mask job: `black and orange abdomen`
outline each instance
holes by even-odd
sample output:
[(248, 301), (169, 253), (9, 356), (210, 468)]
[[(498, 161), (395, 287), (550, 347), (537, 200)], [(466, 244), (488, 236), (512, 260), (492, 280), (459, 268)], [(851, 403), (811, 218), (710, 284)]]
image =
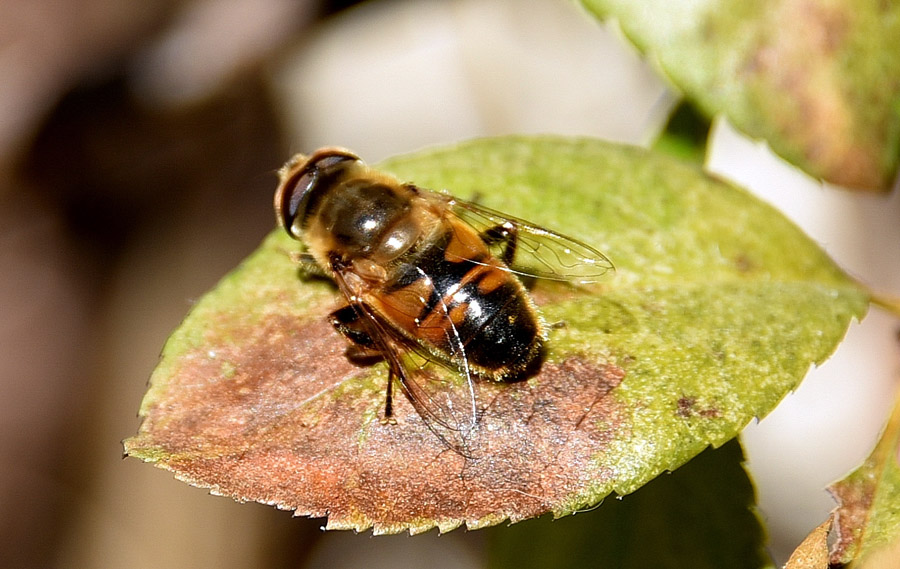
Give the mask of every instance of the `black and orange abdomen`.
[(371, 301), (376, 309), (404, 333), (437, 357), (450, 361), (453, 343), (463, 344), (469, 368), (477, 374), (499, 380), (513, 379), (531, 366), (539, 355), (543, 340), (543, 328), (529, 296), (520, 281), (491, 252), (470, 226), (451, 222), (441, 236), (411, 253), (397, 269), (393, 276)]

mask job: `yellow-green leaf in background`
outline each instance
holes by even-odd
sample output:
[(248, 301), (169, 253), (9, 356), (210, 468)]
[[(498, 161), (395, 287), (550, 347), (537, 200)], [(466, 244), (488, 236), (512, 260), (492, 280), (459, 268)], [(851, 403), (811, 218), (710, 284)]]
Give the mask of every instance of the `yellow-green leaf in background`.
[(299, 246), (278, 229), (247, 260), (198, 303), (168, 341), (141, 410), (141, 431), (125, 443), (127, 453), (172, 471), (183, 480), (241, 500), (259, 501), (310, 516), (328, 517), (328, 528), (374, 529), (376, 533), (479, 527), (551, 513), (559, 517), (594, 505), (611, 493), (628, 494), (664, 471), (676, 469), (709, 446), (722, 446), (754, 418), (767, 414), (816, 365), (831, 355), (852, 320), (865, 315), (869, 295), (837, 268), (819, 247), (774, 209), (740, 189), (704, 174), (699, 167), (644, 150), (590, 139), (507, 137), (474, 141), (390, 159), (381, 168), (418, 185), (455, 194), (581, 239), (609, 255), (618, 269), (596, 285), (572, 286), (538, 280), (530, 291), (550, 329), (544, 366), (533, 378), (515, 383), (475, 382), (480, 418), (471, 440), (476, 451), (464, 457), (439, 440), (403, 396), (395, 397), (396, 425), (381, 421), (387, 372), (383, 363), (361, 368), (346, 359), (347, 344), (325, 319), (342, 302), (335, 287), (323, 279), (302, 278), (292, 256)]
[(581, 0), (584, 5), (602, 19), (615, 19), (629, 38), (654, 61), (677, 88), (710, 117), (722, 113), (746, 135), (766, 140), (775, 152), (819, 179), (848, 187), (885, 190), (892, 186), (900, 159), (900, 37), (900, 3), (877, 0), (711, 0), (700, 2), (661, 0)]

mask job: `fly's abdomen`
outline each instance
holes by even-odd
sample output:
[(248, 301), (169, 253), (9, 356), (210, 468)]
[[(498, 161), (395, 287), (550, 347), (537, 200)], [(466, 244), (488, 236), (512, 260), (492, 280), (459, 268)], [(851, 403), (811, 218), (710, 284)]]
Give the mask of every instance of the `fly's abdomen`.
[(381, 310), (412, 339), (447, 361), (453, 361), (462, 345), (469, 369), (480, 375), (496, 379), (512, 378), (531, 365), (540, 352), (542, 341), (542, 327), (536, 311), (521, 282), (484, 248), (468, 248), (465, 255), (448, 255), (448, 241), (459, 235), (449, 233), (446, 237), (418, 251), (416, 256), (397, 269), (392, 280), (383, 289), (382, 299), (393, 299), (393, 308), (382, 303)]
[[(499, 379), (517, 374), (528, 367), (539, 353), (542, 341), (542, 329), (535, 310), (523, 287), (515, 277), (498, 267), (484, 267), (494, 274), (486, 274), (479, 280), (471, 283), (465, 287), (474, 289), (466, 304), (465, 317), (459, 321), (453, 320), (462, 338), (469, 363), (483, 374)], [(495, 288), (484, 290), (486, 282)]]
[(449, 354), (456, 352), (454, 345), (463, 345), (469, 368), (479, 374), (497, 379), (514, 376), (529, 366), (540, 351), (542, 339), (542, 328), (536, 312), (522, 284), (492, 258), (484, 262), (462, 261), (454, 264), (456, 270), (440, 273), (444, 276), (435, 278), (435, 294), (422, 310), (421, 327), (434, 344), (441, 352)]

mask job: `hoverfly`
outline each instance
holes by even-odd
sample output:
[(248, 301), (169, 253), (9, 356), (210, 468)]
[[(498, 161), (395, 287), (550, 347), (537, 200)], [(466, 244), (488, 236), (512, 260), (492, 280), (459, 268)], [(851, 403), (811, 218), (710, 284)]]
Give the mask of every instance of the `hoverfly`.
[(389, 370), (384, 411), (385, 421), (392, 421), (392, 395), (394, 379), (430, 429), (450, 447), (477, 424), (474, 379), (512, 381), (531, 374), (540, 367), (546, 328), (519, 276), (583, 283), (593, 282), (613, 267), (609, 259), (591, 246), (533, 224), (442, 193), (424, 189), (368, 167), (359, 157), (344, 149), (328, 147), (308, 155), (295, 155), (280, 171), (280, 183), (274, 201), (279, 225), (306, 246), (301, 258), (308, 268), (334, 280), (347, 304), (329, 315), (334, 328), (350, 342), (352, 352), (385, 358)]

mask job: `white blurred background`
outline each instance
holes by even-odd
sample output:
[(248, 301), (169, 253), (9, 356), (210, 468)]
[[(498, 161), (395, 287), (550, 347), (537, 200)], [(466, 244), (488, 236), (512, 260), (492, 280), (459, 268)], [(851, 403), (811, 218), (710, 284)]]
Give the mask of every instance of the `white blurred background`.
[[(643, 145), (654, 139), (678, 98), (611, 26), (601, 26), (567, 0), (431, 0), (373, 0), (347, 10), (348, 2), (269, 0), (148, 0), (140, 3), (109, 0), (0, 0), (0, 255), (5, 269), (0, 279), (0, 562), (5, 567), (482, 567), (479, 532), (382, 537), (318, 531), (321, 521), (298, 519), (259, 505), (238, 505), (177, 482), (167, 473), (121, 457), (120, 440), (137, 431), (136, 411), (162, 343), (197, 298), (255, 247), (274, 222), (270, 204), (277, 167), (292, 153), (331, 143), (352, 148), (370, 162), (419, 148), (479, 136), (512, 133), (581, 134)], [(765, 420), (746, 429), (745, 441), (773, 551), (780, 560), (834, 507), (823, 486), (845, 474), (867, 456), (894, 398), (900, 370), (896, 320), (875, 308), (861, 325), (854, 325), (838, 352)], [(823, 245), (847, 270), (878, 290), (900, 295), (900, 198), (823, 187), (722, 123), (715, 124), (708, 167), (775, 204)]]

